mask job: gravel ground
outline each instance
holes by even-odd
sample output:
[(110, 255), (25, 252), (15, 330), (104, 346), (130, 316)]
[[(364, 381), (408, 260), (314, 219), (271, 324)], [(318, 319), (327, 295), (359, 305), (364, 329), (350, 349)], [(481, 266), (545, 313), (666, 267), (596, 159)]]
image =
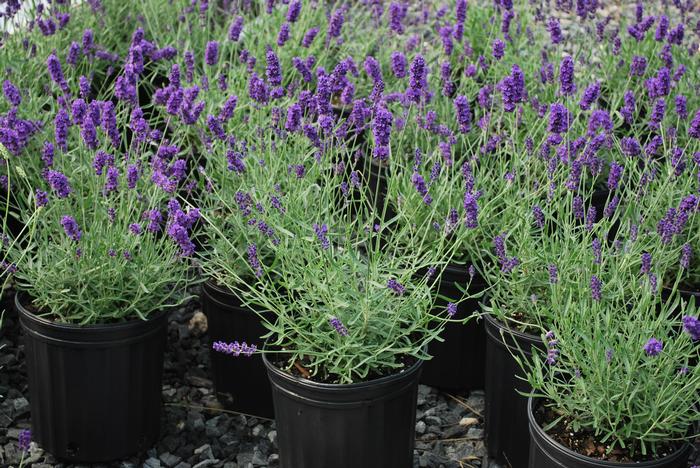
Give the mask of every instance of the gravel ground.
[[(163, 394), (164, 404), (161, 437), (156, 446), (140, 456), (102, 466), (129, 468), (141, 466), (147, 468), (169, 467), (178, 468), (202, 468), (207, 467), (244, 468), (279, 465), (274, 422), (227, 411), (216, 400), (208, 371), (209, 365), (208, 337), (206, 333), (206, 321), (196, 301), (171, 314), (165, 360)], [(483, 438), (483, 392), (449, 395), (426, 386), (419, 387), (414, 465), (418, 467), (479, 467), (502, 468), (487, 459)], [(30, 428), (30, 411), (23, 350), (16, 313), (8, 311), (5, 315), (0, 344), (0, 466), (18, 466), (17, 437), (21, 429)], [(25, 466), (40, 468), (75, 466), (60, 463), (33, 442)]]

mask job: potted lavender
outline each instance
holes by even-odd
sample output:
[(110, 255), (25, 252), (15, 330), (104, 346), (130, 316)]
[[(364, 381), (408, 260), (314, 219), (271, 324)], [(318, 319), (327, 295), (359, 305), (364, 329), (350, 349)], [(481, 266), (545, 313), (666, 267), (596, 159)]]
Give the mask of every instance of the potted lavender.
[(50, 154), (37, 155), (51, 158), (40, 182), (26, 175), (36, 162), (24, 157), (9, 160), (11, 173), (20, 174), (15, 190), (22, 190), (23, 212), (30, 213), (26, 236), (9, 253), (9, 261), (15, 264), (16, 305), (25, 337), (34, 439), (58, 458), (89, 462), (117, 459), (148, 448), (158, 438), (161, 410), (161, 381), (168, 312), (188, 299), (189, 259), (195, 249), (189, 233), (198, 216), (198, 210), (183, 210), (173, 194), (185, 176), (186, 165), (178, 157), (180, 149), (150, 128), (138, 105), (76, 98), (69, 103), (70, 114), (60, 106), (50, 130), (54, 136)]
[[(528, 410), (531, 439), (529, 467), (571, 466), (579, 468), (640, 466), (685, 468), (692, 448), (687, 442), (696, 436), (698, 416), (697, 397), (700, 386), (698, 363), (700, 358), (700, 323), (695, 302), (664, 301), (648, 287), (635, 297), (607, 296), (602, 301), (592, 297), (563, 297), (562, 312), (551, 323), (551, 329), (543, 336), (548, 355), (519, 361), (524, 366), (531, 389)], [(639, 272), (630, 277), (624, 273), (617, 276), (618, 282), (639, 282)], [(613, 280), (606, 287), (617, 288)]]
[[(431, 311), (435, 295), (430, 284), (452, 255), (450, 244), (442, 241), (431, 252), (409, 252), (401, 246), (421, 242), (433, 227), (429, 218), (417, 225), (376, 223), (376, 209), (363, 191), (352, 193), (350, 176), (334, 162), (343, 159), (340, 147), (328, 147), (323, 157), (315, 160), (309, 148), (295, 143), (295, 134), (276, 144), (279, 151), (290, 168), (283, 172), (262, 169), (276, 188), (271, 192), (263, 186), (250, 187), (242, 207), (238, 198), (218, 197), (231, 227), (224, 231), (205, 213), (212, 230), (236, 257), (220, 255), (209, 259), (215, 277), (254, 310), (266, 311), (260, 314), (267, 333), (254, 342), (215, 343), (216, 350), (242, 358), (262, 353), (272, 385), (282, 467), (356, 466), (401, 467), (412, 464), (417, 386), (422, 361), (428, 358), (426, 346), (456, 314), (456, 303), (448, 304), (442, 311)], [(239, 230), (245, 249), (239, 249), (238, 238), (230, 239), (227, 234)], [(353, 213), (351, 196), (359, 196), (362, 209)], [(390, 245), (382, 237), (382, 230), (391, 231)], [(338, 196), (347, 197), (344, 204), (335, 203)], [(386, 423), (377, 426), (377, 418)]]

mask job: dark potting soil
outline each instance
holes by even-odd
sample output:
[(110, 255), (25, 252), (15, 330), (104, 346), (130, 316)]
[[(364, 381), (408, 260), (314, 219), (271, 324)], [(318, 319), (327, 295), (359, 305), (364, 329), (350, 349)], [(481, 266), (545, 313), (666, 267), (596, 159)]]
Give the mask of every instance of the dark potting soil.
[[(303, 379), (307, 379), (313, 382), (327, 384), (337, 383), (334, 378), (324, 375), (312, 375), (303, 360), (295, 362), (290, 369), (289, 361), (279, 358), (271, 360), (271, 363), (281, 370), (285, 370), (289, 368), (288, 372), (295, 376)], [(409, 356), (405, 356), (399, 359), (399, 363), (401, 367), (394, 369), (389, 369), (385, 372), (378, 372), (370, 373), (366, 379), (356, 382), (366, 382), (384, 377), (402, 372), (410, 368), (417, 362), (416, 358)]]
[[(655, 460), (671, 454), (682, 446), (678, 443), (669, 443), (656, 447), (656, 454), (648, 453), (644, 456), (639, 449), (631, 453), (629, 447), (625, 448), (618, 446), (610, 450), (610, 443), (603, 443), (598, 436), (591, 432), (574, 433), (569, 428), (570, 419), (563, 418), (550, 429), (545, 432), (560, 444), (582, 455), (599, 460), (621, 463), (637, 463)], [(535, 419), (541, 427), (546, 427), (560, 416), (550, 408), (540, 404), (535, 410)]]
[[(116, 468), (250, 468), (279, 466), (276, 429), (275, 422), (225, 410), (216, 399), (210, 374), (207, 322), (198, 302), (194, 300), (170, 314), (163, 378), (163, 411), (160, 440), (149, 450), (126, 459), (92, 466)], [(481, 391), (459, 394), (442, 393), (433, 388), (421, 385), (418, 391), (414, 468), (460, 468), (464, 467), (505, 468), (487, 458), (483, 438), (484, 395)], [(6, 310), (0, 334), (0, 467), (17, 467), (21, 458), (17, 445), (17, 438), (21, 430), (32, 428), (23, 346), (17, 316), (12, 307), (12, 297), (4, 297), (0, 309)], [(62, 464), (33, 441), (24, 459), (24, 466), (35, 468), (67, 468), (87, 465)]]

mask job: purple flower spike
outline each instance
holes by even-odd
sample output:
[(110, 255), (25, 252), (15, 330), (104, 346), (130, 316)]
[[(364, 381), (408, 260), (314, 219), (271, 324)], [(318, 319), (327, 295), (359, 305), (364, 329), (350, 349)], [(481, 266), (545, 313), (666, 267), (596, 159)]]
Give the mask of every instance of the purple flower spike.
[(683, 269), (687, 269), (690, 267), (690, 263), (692, 258), (693, 250), (692, 252), (692, 247), (688, 242), (682, 246), (681, 253), (680, 264)]
[(566, 56), (562, 61), (560, 67), (560, 88), (562, 95), (568, 96), (569, 95), (573, 95), (576, 91), (576, 86), (574, 82), (574, 64), (573, 60), (570, 56)]
[(328, 226), (325, 224), (320, 225), (316, 223), (313, 226), (316, 236), (321, 243), (322, 249), (326, 250), (330, 248), (330, 242), (328, 238), (327, 239)]
[(644, 274), (649, 274), (651, 270), (652, 256), (649, 252), (644, 252), (641, 256), (641, 273)]
[(259, 278), (262, 277), (263, 272), (262, 267), (259, 261), (257, 253), (257, 246), (254, 244), (250, 244), (247, 249), (248, 261), (250, 266), (253, 270), (255, 276)]
[(460, 133), (468, 133), (471, 129), (471, 112), (468, 100), (466, 96), (461, 95), (454, 99), (454, 106), (456, 111), (459, 128)]
[(663, 345), (662, 341), (652, 337), (648, 341), (644, 346), (643, 349), (647, 356), (653, 357), (657, 356), (661, 353), (663, 349)]
[(239, 343), (235, 341), (231, 343), (227, 343), (222, 341), (217, 341), (212, 344), (213, 350), (229, 355), (236, 357), (242, 356), (249, 357), (257, 351), (257, 346), (253, 344), (249, 345), (245, 342)]
[(600, 302), (602, 295), (602, 282), (596, 275), (592, 275), (590, 282), (591, 293), (592, 297), (595, 301)]
[(77, 242), (81, 239), (82, 233), (75, 219), (70, 216), (66, 215), (61, 218), (61, 224), (67, 236), (74, 241)]
[(387, 283), (387, 287), (393, 291), (396, 295), (401, 296), (405, 293), (405, 286), (401, 285), (396, 279), (392, 278), (390, 279), (389, 279)]
[(348, 331), (347, 329), (340, 319), (336, 317), (332, 317), (329, 319), (329, 323), (335, 330), (340, 336), (348, 336)]
[(693, 341), (700, 341), (700, 321), (698, 318), (690, 316), (684, 316), (682, 320), (684, 329), (690, 336)]
[(446, 308), (448, 316), (451, 318), (455, 316), (457, 312), (457, 306), (455, 303), (449, 302)]
[(207, 65), (212, 66), (216, 65), (218, 63), (219, 55), (219, 43), (216, 41), (211, 41), (207, 43), (205, 51), (205, 61)]
[(558, 281), (558, 269), (556, 265), (551, 263), (548, 267), (549, 279), (550, 284), (556, 284)]
[(621, 177), (623, 172), (623, 167), (619, 164), (613, 160), (610, 165), (610, 170), (607, 183), (609, 190), (613, 190), (617, 189)]
[(18, 447), (21, 452), (28, 452), (30, 447), (32, 434), (30, 429), (24, 429), (19, 432), (18, 439)]
[(49, 170), (47, 174), (47, 180), (50, 186), (59, 198), (65, 198), (69, 196), (73, 191), (69, 184), (67, 177), (63, 174), (57, 171)]

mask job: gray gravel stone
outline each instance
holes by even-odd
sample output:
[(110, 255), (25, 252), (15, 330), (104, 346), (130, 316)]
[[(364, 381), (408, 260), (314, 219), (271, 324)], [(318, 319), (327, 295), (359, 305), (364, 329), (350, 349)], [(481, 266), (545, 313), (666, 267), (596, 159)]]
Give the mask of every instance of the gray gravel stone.
[(418, 421), (416, 424), (415, 429), (417, 434), (424, 434), (426, 430), (426, 423), (423, 421)]
[(169, 452), (167, 452), (160, 455), (159, 458), (162, 463), (168, 467), (173, 467), (178, 464), (181, 460), (181, 457), (180, 457)]

